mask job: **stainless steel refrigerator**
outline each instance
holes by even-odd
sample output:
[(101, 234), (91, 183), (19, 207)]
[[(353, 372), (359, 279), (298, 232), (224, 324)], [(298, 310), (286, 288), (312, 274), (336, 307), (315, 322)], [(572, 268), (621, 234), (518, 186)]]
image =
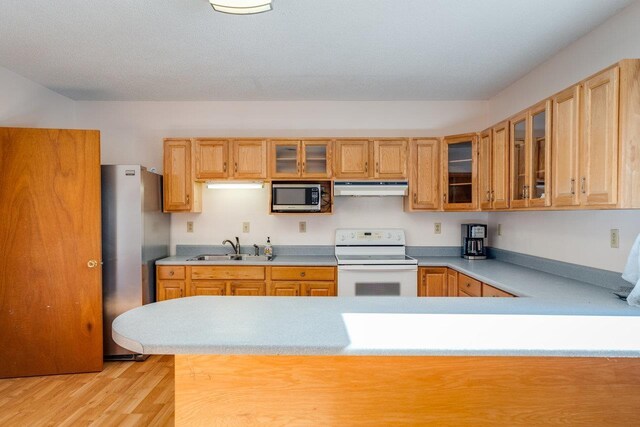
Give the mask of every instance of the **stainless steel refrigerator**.
[(155, 261), (169, 255), (170, 215), (162, 212), (162, 176), (152, 172), (139, 165), (102, 165), (102, 233), (103, 279), (104, 359), (136, 359), (141, 357), (117, 345), (112, 338), (112, 322), (118, 315), (136, 307), (155, 301)]

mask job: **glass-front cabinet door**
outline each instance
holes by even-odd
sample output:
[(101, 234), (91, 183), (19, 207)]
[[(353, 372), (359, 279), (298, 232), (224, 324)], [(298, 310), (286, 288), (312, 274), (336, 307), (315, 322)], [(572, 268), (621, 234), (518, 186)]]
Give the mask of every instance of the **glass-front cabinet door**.
[(296, 178), (300, 176), (301, 172), (300, 149), (300, 141), (294, 140), (271, 140), (271, 156), (272, 162), (271, 169), (271, 176), (274, 178)]
[(529, 144), (528, 135), (528, 125), (527, 112), (515, 117), (511, 120), (510, 139), (511, 165), (511, 184), (510, 188), (511, 198), (511, 207), (515, 208), (528, 207), (528, 202), (527, 192), (528, 190), (528, 148)]
[(445, 159), (444, 182), (444, 191), (443, 198), (445, 210), (474, 210), (477, 206), (476, 194), (477, 178), (477, 134), (467, 134), (448, 137), (444, 137), (443, 152), (443, 158)]
[(331, 140), (271, 140), (271, 176), (274, 178), (331, 178)]
[(531, 108), (529, 114), (531, 126), (530, 134), (531, 148), (531, 179), (528, 193), (530, 206), (550, 206), (551, 198), (549, 193), (550, 189), (549, 171), (551, 170), (551, 153), (550, 155), (551, 144), (549, 140), (551, 135), (551, 101), (547, 100)]
[(301, 141), (302, 159), (301, 173), (302, 177), (311, 178), (331, 178), (331, 140), (314, 140), (312, 141)]

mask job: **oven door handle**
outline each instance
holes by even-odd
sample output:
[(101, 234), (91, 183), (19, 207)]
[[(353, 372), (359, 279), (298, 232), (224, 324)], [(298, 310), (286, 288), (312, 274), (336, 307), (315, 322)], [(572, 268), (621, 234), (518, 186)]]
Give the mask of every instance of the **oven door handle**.
[(337, 270), (348, 271), (374, 271), (378, 272), (383, 271), (395, 271), (393, 272), (402, 271), (417, 271), (418, 269), (417, 265), (405, 265), (399, 264), (401, 265), (339, 265)]

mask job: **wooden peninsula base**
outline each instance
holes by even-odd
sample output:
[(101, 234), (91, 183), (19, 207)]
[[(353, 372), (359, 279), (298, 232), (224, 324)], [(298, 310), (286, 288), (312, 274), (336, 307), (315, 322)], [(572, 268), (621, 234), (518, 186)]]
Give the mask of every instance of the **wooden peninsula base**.
[(503, 357), (354, 356), (175, 355), (176, 404), (176, 425), (321, 425), (325, 426), (421, 424), (462, 425), (545, 425), (549, 424), (626, 426), (637, 423), (640, 404), (640, 358)]

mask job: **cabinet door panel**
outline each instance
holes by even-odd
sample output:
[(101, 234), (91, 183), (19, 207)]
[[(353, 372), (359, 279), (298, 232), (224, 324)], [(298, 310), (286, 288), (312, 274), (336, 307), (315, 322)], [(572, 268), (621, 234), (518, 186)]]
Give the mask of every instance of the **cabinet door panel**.
[(228, 175), (228, 152), (229, 142), (226, 140), (196, 140), (194, 148), (195, 154), (195, 173), (196, 179), (203, 179), (226, 178)]
[(285, 267), (273, 266), (271, 272), (271, 276), (272, 280), (306, 280), (319, 281), (326, 280), (331, 281), (335, 279), (335, 267)]
[(190, 140), (171, 140), (164, 143), (164, 210), (168, 212), (175, 211), (187, 211), (191, 210), (193, 198), (192, 190), (193, 186), (192, 181), (191, 166), (191, 144)]
[(420, 268), (420, 275), (419, 296), (432, 297), (440, 297), (448, 295), (447, 272), (447, 268), (441, 267), (429, 267), (425, 268)]
[(231, 282), (229, 285), (229, 294), (233, 296), (266, 296), (266, 288), (264, 282), (247, 282), (243, 281), (241, 282)]
[(266, 140), (257, 141), (253, 140), (233, 140), (233, 161), (234, 165), (233, 174), (233, 178), (264, 179), (267, 177), (267, 172), (266, 163), (267, 157)]
[(584, 85), (583, 120), (584, 124), (581, 151), (580, 191), (582, 204), (589, 206), (612, 205), (617, 203), (618, 142), (618, 104), (619, 82), (619, 67), (614, 67), (586, 81)]
[(493, 128), (492, 132), (491, 151), (491, 201), (493, 209), (505, 209), (509, 207), (509, 129), (507, 121)]
[(510, 131), (510, 146), (509, 146), (511, 162), (511, 182), (510, 189), (511, 199), (510, 204), (512, 208), (519, 208), (528, 207), (528, 197), (529, 157), (528, 150), (530, 142), (528, 137), (530, 126), (527, 113), (524, 113), (511, 120)]
[(409, 184), (411, 189), (410, 194), (410, 205), (412, 209), (419, 210), (434, 210), (440, 207), (439, 177), (440, 167), (439, 142), (437, 139), (413, 140), (411, 150), (411, 178)]
[(458, 297), (458, 271), (448, 268), (447, 271), (447, 296), (452, 297)]
[(478, 175), (479, 197), (481, 210), (487, 210), (492, 208), (491, 198), (492, 184), (492, 175), (491, 171), (492, 161), (492, 129), (487, 129), (481, 133), (479, 141)]
[(312, 297), (319, 296), (321, 297), (336, 296), (336, 289), (335, 282), (302, 282), (302, 295)]
[(530, 172), (528, 197), (529, 195), (529, 206), (550, 206), (551, 200), (551, 101), (547, 100), (531, 108), (529, 118), (531, 124), (529, 138), (531, 144), (529, 170)]
[(271, 141), (271, 178), (295, 178), (299, 177), (301, 173), (300, 142), (298, 141), (275, 141)]
[(226, 295), (226, 282), (222, 281), (192, 281), (191, 284), (190, 296), (222, 296)]
[(443, 145), (444, 168), (443, 172), (444, 190), (443, 199), (445, 202), (443, 206), (445, 210), (475, 210), (477, 206), (477, 160), (478, 156), (477, 149), (477, 137), (474, 133), (451, 137), (445, 137)]
[(268, 286), (268, 290), (267, 294), (271, 296), (300, 296), (301, 288), (301, 284), (298, 282), (273, 282)]
[(265, 276), (265, 268), (261, 266), (244, 266), (240, 267), (230, 266), (193, 266), (191, 269), (191, 278), (194, 280), (204, 280), (208, 279), (212, 280), (216, 280), (238, 279), (249, 280), (253, 279), (258, 280), (264, 280)]
[(332, 174), (331, 162), (332, 156), (332, 146), (331, 141), (327, 140), (328, 141), (302, 141), (302, 177), (307, 178), (330, 178)]
[(157, 294), (157, 301), (163, 301), (176, 298), (180, 298), (185, 296), (185, 281), (167, 280), (165, 281), (158, 281)]
[(575, 206), (579, 204), (577, 188), (578, 184), (579, 120), (580, 85), (575, 86), (562, 92), (554, 97), (552, 108), (553, 112), (552, 153), (552, 206)]
[(376, 178), (387, 179), (397, 178), (398, 179), (406, 178), (406, 163), (407, 144), (406, 140), (400, 140), (396, 141), (374, 141), (374, 154), (375, 166), (374, 175)]
[(369, 169), (370, 153), (368, 140), (339, 140), (335, 142), (334, 148), (336, 155), (336, 160), (335, 175), (339, 178), (368, 178), (370, 174)]

